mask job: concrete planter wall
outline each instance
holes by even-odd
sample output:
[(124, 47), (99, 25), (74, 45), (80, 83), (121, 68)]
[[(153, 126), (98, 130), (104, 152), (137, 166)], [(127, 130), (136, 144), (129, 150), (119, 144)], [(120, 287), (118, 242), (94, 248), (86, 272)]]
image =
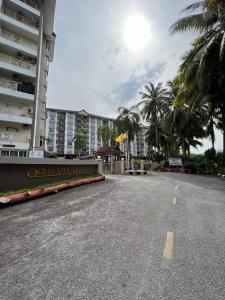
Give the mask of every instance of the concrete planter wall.
[(57, 182), (58, 181), (78, 178), (81, 177), (85, 177), (97, 174), (99, 172), (99, 168), (100, 162), (96, 160), (90, 161), (71, 160), (49, 159), (31, 159), (17, 158), (12, 157), (10, 158), (0, 158), (0, 192), (19, 189), (27, 187), (40, 185)]

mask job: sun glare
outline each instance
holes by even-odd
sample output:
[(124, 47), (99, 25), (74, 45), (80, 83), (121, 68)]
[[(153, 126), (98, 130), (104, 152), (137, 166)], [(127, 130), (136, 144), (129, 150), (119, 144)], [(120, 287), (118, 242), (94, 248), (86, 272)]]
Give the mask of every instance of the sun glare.
[(141, 50), (146, 47), (149, 42), (151, 35), (150, 25), (148, 21), (141, 15), (133, 15), (128, 18), (125, 24), (124, 31), (124, 41), (127, 48), (133, 51), (137, 51)]

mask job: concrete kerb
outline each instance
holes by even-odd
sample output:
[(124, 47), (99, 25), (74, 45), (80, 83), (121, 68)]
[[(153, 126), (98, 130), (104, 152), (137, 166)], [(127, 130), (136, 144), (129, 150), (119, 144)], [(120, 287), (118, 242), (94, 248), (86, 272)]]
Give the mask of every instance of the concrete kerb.
[(86, 184), (94, 183), (97, 182), (105, 180), (105, 176), (97, 176), (99, 177), (83, 179), (72, 181), (67, 182), (49, 187), (40, 189), (36, 189), (31, 191), (20, 193), (18, 193), (3, 197), (0, 197), (0, 207), (3, 206), (10, 204), (18, 203), (26, 201), (31, 200), (52, 194), (57, 193), (63, 190)]

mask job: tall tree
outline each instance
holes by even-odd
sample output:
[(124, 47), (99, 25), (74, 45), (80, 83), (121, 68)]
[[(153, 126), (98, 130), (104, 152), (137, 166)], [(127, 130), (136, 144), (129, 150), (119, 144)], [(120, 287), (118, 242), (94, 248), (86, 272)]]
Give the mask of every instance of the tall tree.
[(162, 87), (162, 83), (157, 83), (159, 84), (155, 85), (151, 82), (149, 82), (149, 84), (145, 86), (145, 92), (141, 92), (142, 100), (135, 106), (140, 109), (141, 115), (145, 121), (149, 122), (151, 125), (151, 130), (153, 126), (154, 127), (155, 133), (155, 143), (159, 153), (160, 149), (160, 134), (159, 130), (160, 126), (160, 121), (168, 107), (168, 94), (167, 90)]
[(225, 0), (203, 0), (189, 5), (184, 11), (189, 14), (176, 22), (171, 28), (172, 33), (193, 30), (199, 32), (199, 37), (194, 43), (190, 51), (186, 55), (180, 70), (185, 84), (188, 88), (192, 87), (192, 90), (198, 91), (198, 96), (194, 100), (199, 102), (203, 101), (207, 101), (214, 110), (214, 111), (219, 110), (221, 115), (221, 129), (223, 133), (223, 155), (225, 161), (225, 75), (224, 71), (225, 67)]
[(119, 110), (119, 115), (116, 120), (116, 125), (118, 129), (119, 133), (126, 133), (128, 138), (127, 143), (127, 152), (128, 156), (127, 161), (127, 166), (129, 170), (130, 166), (130, 143), (134, 140), (135, 136), (139, 133), (140, 129), (140, 119), (139, 114), (133, 111), (124, 107), (120, 107)]
[(75, 153), (77, 149), (79, 157), (80, 159), (83, 150), (85, 149), (87, 141), (87, 137), (85, 133), (81, 131), (82, 132), (78, 132), (73, 139), (73, 141), (75, 141), (74, 145), (75, 149)]
[(98, 138), (102, 140), (103, 145), (106, 146), (115, 144), (115, 140), (117, 133), (116, 129), (108, 126), (102, 126), (98, 128)]
[(202, 121), (201, 116), (198, 111), (192, 112), (189, 107), (182, 105), (178, 105), (173, 108), (168, 117), (169, 124), (171, 124), (173, 131), (178, 137), (178, 144), (182, 150), (185, 161), (190, 153), (190, 146), (195, 148), (198, 146), (202, 146), (202, 143), (197, 139), (201, 139), (206, 136), (205, 133), (203, 119)]

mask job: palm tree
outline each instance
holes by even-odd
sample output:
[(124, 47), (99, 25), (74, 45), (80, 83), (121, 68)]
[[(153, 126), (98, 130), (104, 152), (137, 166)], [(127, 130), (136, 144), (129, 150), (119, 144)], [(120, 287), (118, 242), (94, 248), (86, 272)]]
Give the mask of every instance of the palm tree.
[[(158, 127), (156, 132), (155, 127), (156, 126), (152, 125), (149, 126), (145, 136), (145, 140), (151, 152), (153, 149), (151, 148), (155, 148), (158, 149), (158, 155), (159, 153), (159, 148), (164, 148), (165, 160), (165, 162), (168, 158), (168, 149), (167, 145), (168, 137), (165, 133), (165, 131), (162, 125), (158, 123)], [(157, 131), (157, 136), (156, 134)]]
[(82, 151), (84, 150), (86, 146), (87, 138), (86, 134), (81, 131), (82, 132), (78, 132), (75, 136), (72, 141), (75, 141), (74, 145), (75, 149), (76, 152), (76, 150), (78, 151), (79, 159), (80, 159)]
[(176, 133), (178, 137), (178, 144), (182, 149), (183, 156), (185, 160), (190, 153), (190, 146), (195, 148), (198, 146), (202, 146), (202, 143), (197, 139), (201, 139), (206, 136), (204, 128), (204, 120), (201, 119), (201, 114), (197, 111), (195, 112), (191, 111), (189, 107), (182, 105), (178, 105), (173, 108), (168, 117), (168, 122), (172, 125), (173, 133)]
[(149, 84), (145, 86), (145, 92), (140, 93), (142, 97), (142, 101), (137, 104), (136, 107), (142, 110), (140, 112), (144, 120), (148, 122), (153, 126), (154, 126), (155, 132), (155, 143), (159, 153), (160, 147), (159, 125), (161, 119), (168, 108), (168, 94), (167, 90), (162, 87), (162, 83), (158, 83), (157, 85), (152, 84), (154, 83), (149, 82)]
[(215, 134), (215, 126), (216, 126), (213, 116), (211, 116), (213, 115), (209, 116), (209, 120), (206, 128), (206, 133), (207, 137), (209, 137), (212, 143), (212, 147), (215, 151), (215, 139), (216, 141)]
[(130, 166), (130, 144), (134, 139), (136, 135), (140, 132), (140, 119), (139, 114), (133, 111), (124, 107), (120, 107), (118, 111), (119, 111), (119, 115), (116, 120), (116, 125), (118, 129), (119, 133), (126, 133), (128, 138), (127, 141), (127, 155), (128, 153), (127, 162), (127, 167), (129, 170)]
[[(223, 134), (223, 140), (224, 146), (223, 155), (225, 160), (225, 76), (224, 72), (225, 66), (225, 5), (224, 0), (203, 0), (188, 6), (184, 11), (191, 14), (182, 18), (172, 25), (171, 30), (172, 33), (192, 30), (199, 32), (200, 34), (199, 38), (195, 41), (190, 51), (185, 56), (180, 71), (185, 84), (189, 89), (192, 85), (192, 90), (196, 90), (199, 96), (194, 99), (200, 103), (203, 99), (209, 103), (214, 110), (214, 111), (219, 110), (221, 115), (221, 126)], [(197, 11), (197, 13), (192, 14), (193, 11)]]
[(101, 141), (102, 139), (102, 142), (104, 146), (108, 146), (110, 142), (111, 132), (110, 133), (111, 129), (107, 126), (102, 126), (98, 128), (98, 137)]
[(117, 132), (115, 128), (112, 128), (108, 126), (102, 126), (98, 128), (98, 138), (102, 140), (103, 145), (106, 146), (115, 144), (115, 140), (117, 135)]

